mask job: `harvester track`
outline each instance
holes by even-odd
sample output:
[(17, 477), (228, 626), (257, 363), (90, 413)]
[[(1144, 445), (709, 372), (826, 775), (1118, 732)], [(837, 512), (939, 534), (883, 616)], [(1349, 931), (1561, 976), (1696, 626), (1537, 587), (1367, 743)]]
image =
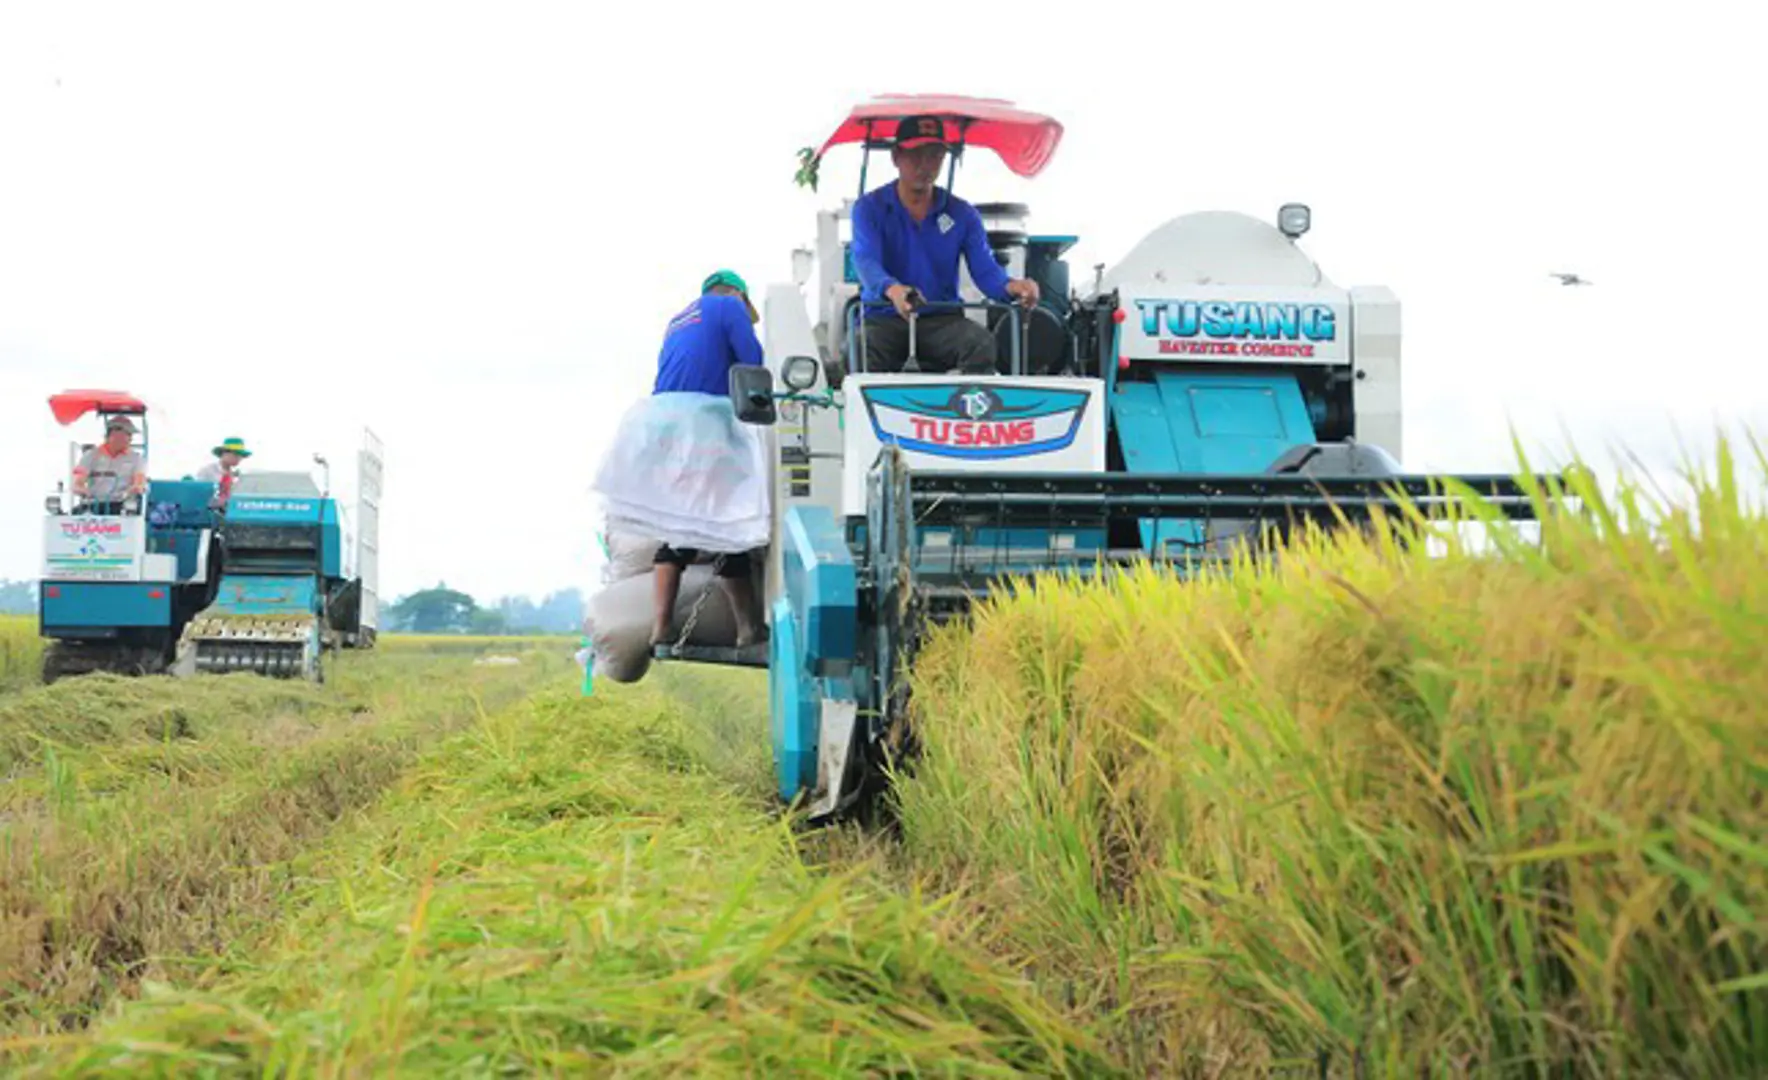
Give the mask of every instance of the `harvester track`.
[(43, 682), (49, 684), (68, 677), (101, 672), (130, 676), (156, 674), (166, 670), (166, 660), (160, 649), (152, 646), (122, 647), (107, 643), (52, 642), (43, 654), (41, 673)]

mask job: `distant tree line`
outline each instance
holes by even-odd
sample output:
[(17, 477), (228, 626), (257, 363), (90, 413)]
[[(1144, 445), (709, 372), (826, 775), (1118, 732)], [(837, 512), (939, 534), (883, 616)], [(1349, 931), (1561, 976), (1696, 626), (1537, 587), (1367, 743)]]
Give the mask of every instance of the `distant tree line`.
[(11, 581), (0, 578), (0, 614), (35, 614), (37, 610), (36, 582), (27, 581)]
[(492, 635), (569, 634), (580, 632), (583, 613), (583, 597), (578, 589), (571, 588), (551, 593), (538, 603), (526, 597), (504, 597), (482, 606), (471, 596), (440, 583), (436, 586), (403, 596), (381, 609), (380, 628), (383, 632)]
[[(549, 594), (537, 603), (524, 596), (502, 597), (483, 607), (471, 596), (441, 584), (403, 596), (380, 610), (380, 629), (386, 632), (452, 633), (486, 635), (573, 634), (580, 632), (584, 601), (579, 589), (571, 588)], [(0, 615), (35, 615), (37, 611), (37, 582), (0, 579)]]

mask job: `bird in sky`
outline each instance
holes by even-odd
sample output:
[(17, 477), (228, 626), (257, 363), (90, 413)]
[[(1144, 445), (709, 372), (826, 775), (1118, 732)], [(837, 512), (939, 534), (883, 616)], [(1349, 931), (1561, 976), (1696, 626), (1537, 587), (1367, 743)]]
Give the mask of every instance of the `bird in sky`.
[(1578, 274), (1574, 273), (1553, 272), (1550, 276), (1556, 277), (1560, 279), (1562, 284), (1567, 286), (1580, 285), (1589, 285), (1594, 283), (1582, 278)]

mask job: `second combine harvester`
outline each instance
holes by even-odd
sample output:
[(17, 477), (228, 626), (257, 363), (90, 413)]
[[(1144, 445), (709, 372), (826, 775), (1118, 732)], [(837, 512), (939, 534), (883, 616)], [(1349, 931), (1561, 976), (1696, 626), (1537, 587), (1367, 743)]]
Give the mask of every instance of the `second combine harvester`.
[[(306, 472), (247, 472), (222, 505), (215, 484), (191, 479), (152, 479), (143, 490), (114, 503), (97, 504), (59, 490), (47, 500), (39, 604), (39, 633), (49, 640), (42, 671), (46, 682), (94, 671), (124, 674), (257, 672), (264, 675), (321, 681), (327, 650), (373, 647), (378, 621), (378, 525), (383, 455), (379, 440), (367, 431), (358, 458), (358, 497), (354, 536), (346, 510), (330, 492)], [(146, 403), (128, 393), (108, 390), (68, 390), (49, 399), (53, 416), (66, 427), (95, 412), (108, 430), (111, 418), (126, 418), (132, 428), (131, 447), (152, 468)], [(90, 446), (70, 445), (70, 466)]]
[[(928, 626), (960, 614), (1004, 579), (1058, 569), (1081, 573), (1149, 558), (1188, 568), (1224, 556), (1227, 541), (1267, 524), (1366, 519), (1375, 507), (1398, 514), (1397, 491), (1429, 514), (1451, 501), (1443, 478), (1401, 474), (1400, 303), (1388, 288), (1335, 286), (1294, 242), (1310, 225), (1306, 206), (1283, 206), (1275, 226), (1236, 212), (1200, 212), (1168, 220), (1083, 288), (1072, 288), (1063, 255), (1077, 237), (1028, 232), (1024, 205), (978, 203), (994, 254), (1012, 276), (1037, 280), (1043, 299), (1029, 313), (983, 300), (964, 274), (967, 315), (994, 329), (1001, 361), (996, 375), (871, 374), (865, 371), (859, 286), (849, 251), (850, 202), (819, 214), (816, 250), (795, 257), (796, 283), (770, 286), (763, 303), (766, 367), (733, 369), (731, 391), (740, 419), (771, 426), (775, 522), (766, 566), (770, 640), (764, 651), (659, 646), (658, 658), (767, 666), (777, 791), (784, 800), (805, 799), (813, 819), (845, 810), (879, 786), (887, 746), (903, 738), (908, 722), (906, 667)], [(812, 180), (823, 153), (841, 143), (886, 150), (901, 118), (930, 114), (943, 119), (955, 169), (965, 150), (992, 149), (1015, 175), (1034, 177), (1053, 157), (1063, 130), (1055, 120), (991, 100), (905, 95), (859, 105), (819, 149), (805, 151), (801, 179)], [(1529, 486), (1507, 476), (1453, 477), (1511, 519), (1537, 516)], [(801, 294), (815, 263), (815, 325)]]
[(372, 646), (375, 629), (373, 584), (377, 577), (375, 540), (380, 479), (379, 446), (361, 456), (363, 494), (359, 502), (359, 545), (352, 560), (351, 537), (337, 501), (305, 472), (248, 473), (240, 478), (227, 504), (221, 533), (222, 567), (215, 600), (184, 628), (179, 662), (199, 672), (251, 671), (276, 676), (323, 680), (322, 657), (327, 648)]

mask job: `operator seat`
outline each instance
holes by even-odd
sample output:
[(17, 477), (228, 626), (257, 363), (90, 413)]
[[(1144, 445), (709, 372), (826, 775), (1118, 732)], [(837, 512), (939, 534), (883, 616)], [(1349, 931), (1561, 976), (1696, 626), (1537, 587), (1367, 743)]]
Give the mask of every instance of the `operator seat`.
[[(1021, 313), (1021, 319), (1030, 319), (1029, 347), (1025, 355), (1024, 372), (1029, 375), (1051, 375), (1076, 374), (1075, 354), (1076, 338), (1069, 326), (1048, 306), (1040, 304), (1038, 308)], [(860, 297), (856, 295), (847, 299), (842, 308), (843, 344), (840, 359), (825, 364), (825, 374), (831, 388), (839, 388), (845, 373), (862, 371), (859, 327)], [(988, 315), (990, 330), (996, 341), (996, 375), (1010, 374), (1014, 323), (1005, 311), (991, 310)], [(1025, 334), (1025, 324), (1020, 322), (1020, 333)]]

